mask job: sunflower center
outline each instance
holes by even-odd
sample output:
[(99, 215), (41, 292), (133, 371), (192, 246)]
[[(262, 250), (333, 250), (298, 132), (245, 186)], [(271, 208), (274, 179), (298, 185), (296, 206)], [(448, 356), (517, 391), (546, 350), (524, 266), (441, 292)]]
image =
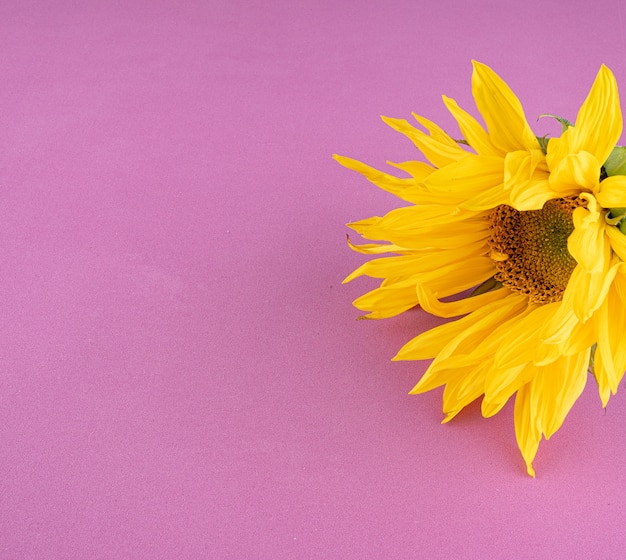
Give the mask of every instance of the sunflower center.
[(541, 210), (529, 211), (519, 211), (507, 205), (499, 205), (490, 214), (490, 255), (498, 271), (494, 278), (513, 291), (527, 295), (531, 303), (547, 303), (560, 301), (576, 263), (567, 248), (567, 239), (574, 229), (572, 214), (575, 209), (586, 202), (576, 197), (548, 200)]

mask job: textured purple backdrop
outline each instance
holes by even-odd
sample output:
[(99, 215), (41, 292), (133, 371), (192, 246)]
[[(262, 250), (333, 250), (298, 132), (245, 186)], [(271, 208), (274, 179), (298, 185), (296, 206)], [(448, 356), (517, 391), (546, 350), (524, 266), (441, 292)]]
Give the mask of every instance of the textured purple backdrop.
[(350, 301), (374, 284), (364, 280), (342, 287), (340, 281), (364, 259), (347, 249), (345, 222), (388, 211), (397, 201), (331, 160), (333, 151), (379, 166), (414, 157), (412, 145), (381, 123), (379, 114), (408, 118), (412, 110), (450, 127), (440, 96), (443, 92), (473, 111), (470, 92), (471, 58), (487, 63), (505, 78), (523, 101), (529, 120), (546, 111), (574, 118), (602, 62), (611, 68), (626, 93), (625, 9), (620, 0), (417, 1), (413, 0), (142, 1), (2, 0), (0, 4), (0, 439), (0, 559), (208, 558), (233, 559), (493, 558), (580, 559), (621, 557), (626, 546), (626, 396), (622, 390), (603, 411), (592, 379), (558, 435), (540, 447), (535, 481), (527, 476), (515, 443), (511, 407), (488, 421), (472, 406), (449, 425), (439, 426), (441, 394), (407, 395), (427, 364), (389, 362), (399, 346), (436, 321), (417, 311), (383, 322), (358, 322)]

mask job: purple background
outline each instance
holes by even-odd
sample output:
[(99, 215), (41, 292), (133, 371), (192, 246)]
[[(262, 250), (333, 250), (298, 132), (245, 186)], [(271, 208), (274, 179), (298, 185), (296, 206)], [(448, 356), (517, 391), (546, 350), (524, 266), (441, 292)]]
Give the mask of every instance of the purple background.
[[(120, 1), (0, 1), (0, 415), (0, 559), (65, 558), (260, 558), (614, 558), (623, 556), (626, 494), (626, 394), (618, 392), (604, 413), (592, 379), (559, 433), (540, 447), (535, 481), (527, 476), (515, 442), (511, 406), (487, 421), (473, 405), (449, 425), (439, 426), (441, 392), (408, 396), (427, 364), (389, 362), (402, 343), (439, 321), (416, 311), (383, 322), (358, 322), (350, 301), (375, 284), (365, 279), (341, 287), (340, 280), (365, 259), (346, 248), (344, 223), (392, 209), (398, 202), (330, 159), (334, 151), (378, 166), (415, 157), (411, 144), (379, 121), (379, 114), (405, 118), (415, 111), (451, 128), (439, 95), (446, 93), (474, 113), (470, 90), (471, 58), (492, 65), (520, 96), (531, 122), (543, 111), (574, 118), (602, 62), (611, 68), (626, 93), (626, 30), (621, 0), (439, 1)], [(542, 133), (555, 127), (543, 120), (535, 129)]]

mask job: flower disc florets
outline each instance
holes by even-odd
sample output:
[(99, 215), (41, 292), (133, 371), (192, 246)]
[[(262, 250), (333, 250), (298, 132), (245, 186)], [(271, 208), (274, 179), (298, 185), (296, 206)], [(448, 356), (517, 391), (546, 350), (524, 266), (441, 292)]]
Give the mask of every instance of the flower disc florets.
[(529, 211), (519, 211), (507, 205), (499, 205), (489, 215), (491, 236), (489, 240), (490, 255), (498, 271), (494, 278), (511, 290), (528, 296), (530, 302), (542, 304), (560, 301), (576, 263), (567, 248), (567, 239), (574, 229), (572, 214), (575, 208), (585, 203), (579, 196), (548, 200), (541, 210)]

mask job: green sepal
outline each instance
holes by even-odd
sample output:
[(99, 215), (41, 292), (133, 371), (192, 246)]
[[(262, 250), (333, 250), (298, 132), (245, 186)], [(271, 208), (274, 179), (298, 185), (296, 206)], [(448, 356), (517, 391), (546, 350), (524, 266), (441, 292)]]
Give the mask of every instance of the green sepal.
[(546, 117), (554, 118), (556, 120), (561, 124), (562, 128), (562, 133), (566, 131), (568, 128), (574, 126), (571, 122), (564, 118), (553, 114), (542, 114), (540, 115), (539, 115), (538, 119)]
[(540, 146), (540, 148), (544, 155), (546, 155), (547, 151), (548, 143), (550, 139), (550, 138), (546, 135), (542, 137), (536, 136), (536, 138)]
[(607, 176), (622, 175), (626, 175), (626, 146), (615, 146), (603, 166), (605, 172)]

